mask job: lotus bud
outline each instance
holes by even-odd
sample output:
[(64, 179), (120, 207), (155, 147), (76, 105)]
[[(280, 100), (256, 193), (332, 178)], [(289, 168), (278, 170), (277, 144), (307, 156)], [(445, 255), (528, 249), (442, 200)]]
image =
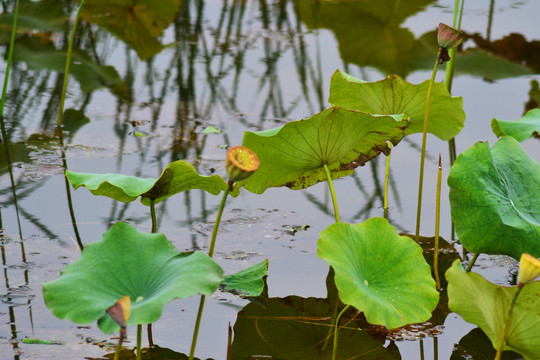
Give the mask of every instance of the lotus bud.
[(226, 172), (230, 182), (234, 182), (246, 179), (254, 173), (259, 166), (259, 161), (257, 156), (254, 152), (247, 148), (242, 146), (233, 146), (228, 149), (226, 159)]
[(121, 328), (126, 328), (131, 312), (131, 300), (129, 296), (124, 296), (118, 300), (115, 304), (108, 308), (106, 311), (117, 324), (121, 326)]
[(437, 36), (438, 43), (440, 47), (447, 50), (453, 48), (457, 46), (463, 42), (465, 36), (463, 32), (459, 30), (453, 28), (445, 24), (441, 23), (439, 25)]
[(523, 287), (526, 284), (532, 281), (540, 275), (540, 260), (527, 253), (523, 253), (521, 256), (519, 265), (518, 284), (519, 287)]

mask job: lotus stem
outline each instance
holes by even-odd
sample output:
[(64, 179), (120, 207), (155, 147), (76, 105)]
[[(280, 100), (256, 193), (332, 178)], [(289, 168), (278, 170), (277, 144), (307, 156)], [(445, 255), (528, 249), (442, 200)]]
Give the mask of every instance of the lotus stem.
[(346, 305), (339, 314), (336, 319), (334, 329), (335, 327), (334, 333), (334, 337), (332, 355), (332, 360), (335, 360), (337, 355), (339, 330), (339, 323), (342, 316), (345, 312), (350, 306), (351, 305)]
[[(212, 234), (208, 255), (212, 258), (214, 251), (215, 243), (219, 226), (228, 195), (234, 185), (234, 181), (228, 180), (228, 185), (223, 195), (216, 217)], [(191, 345), (189, 359), (193, 360), (198, 337), (198, 334), (206, 297), (205, 295), (201, 295), (198, 312)]]
[[(390, 165), (391, 153), (390, 151), (386, 159), (385, 179), (384, 188), (384, 203), (383, 207), (384, 211), (384, 218), (388, 220), (388, 195), (389, 177)], [(392, 143), (390, 142), (389, 141), (388, 145), (391, 150), (392, 147)]]
[(495, 360), (500, 360), (505, 342), (505, 340), (509, 326), (513, 310), (514, 307), (518, 297), (523, 287), (518, 287), (518, 289), (516, 293), (513, 298), (509, 311), (505, 320), (505, 324), (501, 336), (498, 348), (496, 353)]
[(422, 199), (423, 181), (424, 169), (425, 157), (427, 134), (428, 123), (430, 103), (433, 86), (438, 67), (441, 54), (441, 48), (439, 48), (436, 58), (434, 67), (427, 92), (425, 113), (424, 120), (424, 124), (422, 141), (420, 170), (419, 179), (418, 202), (417, 208), (416, 231), (416, 240), (419, 241), (420, 227), (421, 211)]
[(475, 262), (480, 254), (481, 253), (476, 253), (478, 254), (475, 254), (469, 263), (469, 264), (466, 269), (466, 272), (470, 272)]
[(437, 291), (440, 291), (440, 281), (438, 269), (439, 242), (440, 215), (440, 211), (441, 201), (440, 202), (441, 194), (442, 172), (442, 162), (441, 155), (439, 152), (439, 162), (437, 182), (436, 208), (435, 225), (435, 233), (434, 256), (434, 262), (433, 264), (436, 283), (436, 287)]
[(120, 331), (120, 335), (119, 339), (114, 356), (113, 360), (119, 360), (119, 355), (126, 333), (126, 329), (125, 327), (121, 327)]
[(150, 209), (152, 224), (151, 232), (154, 233), (158, 232), (157, 231), (157, 224), (155, 208), (155, 200), (154, 198), (150, 198)]
[(336, 197), (332, 179), (331, 174), (327, 165), (328, 164), (323, 164), (323, 166), (327, 179), (328, 184), (332, 199), (334, 209), (335, 221), (336, 223), (340, 222), (339, 211)]
[(142, 357), (141, 351), (141, 347), (142, 329), (142, 324), (138, 324), (140, 325), (137, 325), (137, 351), (136, 360), (141, 360), (141, 355)]
[(73, 25), (69, 43), (68, 48), (65, 68), (63, 85), (60, 102), (59, 108), (59, 112), (57, 122), (57, 126), (60, 127), (62, 122), (63, 113), (69, 75), (71, 62), (72, 50), (75, 37), (76, 30), (79, 22), (80, 14), (82, 10), (85, 0), (81, 0), (81, 2), (77, 11)]

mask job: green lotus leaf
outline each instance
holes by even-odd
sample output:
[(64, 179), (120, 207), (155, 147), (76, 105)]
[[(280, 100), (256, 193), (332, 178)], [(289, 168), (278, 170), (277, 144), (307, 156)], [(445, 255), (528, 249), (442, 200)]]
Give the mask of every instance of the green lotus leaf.
[[(289, 296), (284, 298), (269, 298), (264, 307), (254, 303), (247, 304), (238, 314), (234, 327), (234, 338), (231, 349), (231, 359), (330, 359), (332, 355), (333, 341), (325, 342), (329, 335), (329, 328), (332, 324), (333, 309), (335, 304), (327, 299), (309, 298), (303, 298), (296, 296)], [(385, 338), (378, 336), (372, 336), (368, 331), (349, 325), (339, 331), (339, 344), (337, 352), (337, 359), (400, 359), (399, 350), (393, 342), (385, 348)], [(349, 314), (345, 314), (341, 323), (345, 323), (350, 319)]]
[(381, 152), (388, 153), (389, 149), (386, 141), (391, 141), (395, 146), (400, 141), (407, 123), (402, 115), (388, 116), (377, 116), (337, 107), (327, 109), (305, 120), (292, 121), (278, 128), (257, 132), (245, 132), (242, 144), (255, 152), (260, 160), (260, 168), (250, 177), (242, 182), (249, 191), (260, 194), (270, 187), (286, 186), (292, 189), (303, 189), (327, 179), (323, 167), (327, 165), (333, 179), (351, 174), (357, 166), (361, 166)]
[[(445, 274), (448, 281), (449, 305), (450, 309), (462, 316), (464, 320), (476, 324), (484, 331), (491, 341), (494, 348), (498, 347), (513, 298), (518, 290), (518, 287), (508, 287), (492, 284), (477, 273), (465, 272), (459, 260), (456, 260), (453, 265)], [(518, 352), (528, 360), (538, 359), (540, 355), (540, 343), (537, 338), (540, 333), (540, 282), (536, 281), (524, 286), (515, 303), (510, 319), (503, 350), (512, 350)]]
[(484, 142), (478, 143), (458, 156), (455, 163), (451, 168), (448, 179), (451, 213), (458, 237), (463, 246), (472, 253), (505, 254), (518, 259), (525, 252), (540, 258), (540, 165), (527, 155), (516, 140), (511, 137), (503, 137), (490, 149), (489, 144)]
[(515, 138), (517, 141), (522, 142), (535, 135), (538, 136), (540, 133), (540, 109), (532, 109), (519, 119), (515, 121), (507, 121), (494, 118), (491, 123), (492, 129), (496, 136), (500, 137), (506, 135)]
[(102, 239), (86, 246), (78, 260), (68, 265), (61, 273), (58, 279), (44, 283), (43, 294), (46, 305), (55, 316), (62, 319), (66, 318), (76, 323), (86, 324), (98, 320), (99, 328), (106, 333), (113, 333), (120, 328), (105, 311), (120, 298), (127, 295), (131, 297), (131, 314), (128, 325), (148, 324), (158, 320), (165, 305), (174, 298), (185, 298), (199, 293), (209, 295), (215, 291), (223, 278), (223, 270), (210, 258), (200, 251), (189, 255), (180, 252), (161, 234), (151, 234), (138, 232), (133, 226), (120, 222), (115, 224), (104, 234)]
[[(410, 124), (405, 130), (405, 135), (423, 132), (426, 100), (429, 84), (429, 80), (417, 85), (412, 84), (396, 75), (390, 75), (386, 79), (375, 82), (365, 82), (337, 70), (332, 77), (331, 81), (329, 102), (333, 105), (374, 114), (408, 114)], [(451, 97), (443, 83), (434, 83), (431, 97), (428, 127), (428, 132), (443, 140), (449, 140), (456, 136), (464, 126), (465, 114), (463, 107), (463, 99), (459, 97)]]
[(119, 201), (126, 202), (131, 202), (141, 195), (141, 202), (145, 205), (149, 205), (152, 198), (156, 204), (163, 200), (180, 192), (193, 189), (202, 189), (214, 195), (216, 195), (225, 190), (227, 185), (223, 178), (218, 175), (207, 176), (199, 175), (194, 167), (185, 161), (176, 161), (169, 164), (163, 171), (158, 179), (150, 178), (143, 179), (131, 176), (119, 174), (95, 174), (66, 171), (66, 176), (74, 188), (85, 187), (89, 189), (94, 195), (106, 196)]
[(335, 269), (335, 282), (342, 302), (353, 306), (364, 313), (369, 323), (383, 325), (390, 329), (409, 324), (427, 321), (438, 303), (439, 295), (435, 288), (435, 282), (431, 275), (431, 269), (422, 255), (422, 248), (409, 237), (399, 235), (394, 227), (390, 225), (385, 218), (372, 218), (360, 224), (353, 225), (344, 223), (336, 223), (321, 232), (318, 244), (318, 255)]
[(225, 278), (221, 286), (226, 291), (238, 293), (241, 295), (252, 297), (258, 296), (264, 291), (264, 282), (263, 278), (267, 276), (268, 266), (268, 259), (263, 261), (239, 272), (225, 276)]
[(163, 30), (168, 27), (175, 18), (180, 6), (181, 0), (162, 0), (158, 1), (148, 0), (93, 0), (88, 2), (84, 5), (81, 17), (88, 22), (94, 23), (105, 29), (133, 48), (142, 61), (158, 53), (163, 49), (163, 45), (159, 42), (158, 38), (162, 35)]

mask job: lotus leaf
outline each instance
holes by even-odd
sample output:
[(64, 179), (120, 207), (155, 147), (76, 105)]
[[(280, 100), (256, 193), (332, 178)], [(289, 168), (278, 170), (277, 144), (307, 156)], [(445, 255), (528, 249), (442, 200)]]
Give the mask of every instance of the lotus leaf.
[(318, 244), (318, 255), (335, 269), (335, 282), (339, 292), (339, 296), (343, 303), (351, 305), (364, 312), (367, 321), (373, 324), (383, 325), (390, 329), (409, 324), (427, 321), (438, 303), (439, 295), (435, 288), (435, 282), (431, 275), (431, 269), (422, 255), (422, 248), (409, 237), (399, 235), (394, 227), (384, 218), (372, 218), (362, 223), (354, 225), (343, 223), (336, 223), (321, 232)]
[(163, 49), (163, 45), (158, 41), (158, 37), (162, 35), (163, 30), (173, 21), (180, 6), (180, 0), (162, 0), (158, 1), (148, 0), (94, 0), (88, 2), (84, 5), (81, 17), (85, 20), (96, 24), (110, 32), (133, 48), (137, 53), (140, 59), (144, 60), (158, 53)]
[(114, 225), (104, 234), (102, 239), (86, 246), (78, 260), (68, 265), (61, 273), (58, 279), (44, 283), (43, 292), (46, 305), (58, 318), (66, 318), (76, 323), (86, 324), (98, 320), (99, 328), (106, 333), (112, 333), (121, 329), (105, 311), (120, 298), (127, 295), (131, 297), (131, 314), (128, 325), (152, 323), (160, 318), (163, 307), (174, 298), (185, 298), (199, 293), (209, 295), (215, 291), (223, 278), (223, 270), (210, 258), (202, 252), (197, 252), (190, 255), (179, 252), (162, 234), (151, 234), (139, 232), (129, 224), (119, 222)]
[(82, 186), (87, 188), (95, 195), (99, 195), (106, 196), (119, 201), (126, 202), (131, 202), (141, 195), (141, 202), (145, 205), (149, 205), (151, 199), (154, 199), (156, 204), (163, 200), (180, 192), (192, 189), (202, 189), (214, 195), (216, 195), (225, 190), (227, 185), (225, 181), (218, 175), (207, 176), (199, 175), (194, 167), (184, 161), (176, 161), (169, 164), (163, 171), (158, 179), (151, 178), (143, 179), (131, 176), (116, 174), (95, 174), (66, 171), (66, 176), (71, 184), (76, 189)]
[[(472, 272), (465, 272), (459, 260), (456, 260), (453, 265), (445, 274), (448, 281), (449, 305), (450, 309), (462, 316), (464, 320), (476, 324), (484, 331), (491, 341), (494, 348), (498, 347), (512, 301), (518, 289), (517, 287), (506, 287), (490, 283), (480, 275)], [(515, 303), (506, 336), (504, 350), (514, 350), (524, 356), (526, 360), (538, 359), (540, 355), (540, 343), (537, 338), (540, 331), (540, 282), (536, 281), (524, 286)]]
[(252, 297), (258, 296), (264, 291), (264, 282), (263, 278), (267, 276), (268, 266), (268, 259), (263, 261), (239, 272), (225, 276), (225, 278), (222, 284), (222, 288), (226, 291), (239, 293), (240, 295)]
[[(426, 100), (429, 84), (428, 80), (416, 85), (410, 83), (396, 75), (390, 75), (386, 79), (375, 82), (365, 82), (337, 70), (332, 77), (331, 81), (329, 102), (333, 105), (374, 114), (407, 114), (411, 123), (405, 130), (405, 135), (423, 132)], [(450, 140), (458, 134), (464, 125), (465, 115), (463, 108), (463, 99), (459, 97), (451, 97), (443, 83), (434, 83), (431, 97), (428, 127), (428, 132), (433, 134), (443, 140)]]
[(494, 118), (491, 123), (492, 129), (496, 136), (500, 137), (506, 135), (511, 136), (520, 142), (524, 141), (535, 135), (538, 136), (540, 133), (540, 109), (532, 109), (519, 119), (515, 121), (507, 121)]
[(458, 156), (455, 163), (451, 168), (448, 179), (450, 190), (451, 215), (460, 241), (465, 248), (473, 253), (504, 254), (511, 256), (518, 260), (523, 252), (527, 253), (540, 258), (540, 165), (527, 155), (516, 140), (511, 137), (503, 137), (490, 149), (488, 143), (482, 142), (478, 143)]
[(395, 145), (402, 139), (404, 129), (408, 124), (401, 115), (392, 116), (375, 116), (357, 111), (334, 107), (327, 109), (307, 119), (290, 122), (281, 127), (259, 132), (245, 132), (242, 145), (249, 148), (256, 153), (260, 161), (260, 165), (257, 171), (243, 183), (248, 190), (255, 193), (263, 193), (267, 188), (286, 186), (292, 189), (303, 189), (327, 179), (323, 166), (327, 165), (333, 179), (351, 174), (357, 166), (361, 166), (381, 152), (389, 153), (388, 140)]

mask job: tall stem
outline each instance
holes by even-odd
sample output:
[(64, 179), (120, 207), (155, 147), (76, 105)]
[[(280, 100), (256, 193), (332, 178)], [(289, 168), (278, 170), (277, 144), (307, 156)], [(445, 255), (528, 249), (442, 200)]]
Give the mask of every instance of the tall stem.
[[(384, 190), (384, 205), (383, 203), (384, 217), (386, 219), (388, 219), (388, 195), (389, 177), (390, 165), (391, 153), (390, 151), (386, 159), (385, 177)], [(389, 141), (388, 145), (391, 150), (392, 147), (392, 143), (390, 142)]]
[(81, 0), (78, 10), (76, 14), (70, 38), (67, 55), (64, 75), (64, 79), (59, 108), (59, 112), (57, 122), (57, 126), (60, 127), (62, 123), (63, 112), (68, 81), (69, 74), (70, 70), (72, 51), (76, 31), (80, 17), (80, 14), (82, 10), (85, 0)]
[(466, 269), (466, 272), (470, 272), (475, 262), (480, 254), (481, 253), (476, 253), (478, 254), (475, 254), (469, 263), (469, 264)]
[(428, 123), (430, 103), (431, 95), (439, 63), (441, 53), (441, 49), (439, 48), (436, 58), (434, 67), (427, 92), (425, 113), (424, 118), (424, 124), (422, 141), (421, 158), (420, 170), (419, 179), (418, 202), (417, 208), (416, 231), (416, 236), (417, 242), (419, 239), (420, 229), (421, 209), (422, 201), (423, 179), (424, 171), (425, 155)]
[(152, 198), (150, 200), (150, 207), (152, 226), (151, 231), (152, 233), (156, 233), (157, 231), (157, 224), (155, 208), (155, 200), (156, 199)]
[(332, 355), (332, 360), (335, 360), (337, 355), (338, 344), (339, 326), (339, 322), (341, 318), (344, 313), (349, 307), (351, 305), (348, 305), (344, 307), (344, 308), (339, 314), (336, 319), (334, 329), (335, 327), (334, 334), (333, 348)]
[[(233, 182), (229, 179), (228, 185), (223, 195), (218, 211), (214, 225), (211, 241), (208, 254), (210, 258), (213, 256), (217, 234), (222, 215), (226, 202), (229, 193), (233, 186)], [(193, 360), (196, 347), (201, 320), (205, 302), (205, 295), (201, 295), (193, 336), (190, 351), (189, 359)]]
[(323, 166), (327, 179), (328, 184), (332, 199), (334, 210), (335, 219), (336, 223), (340, 222), (339, 211), (336, 197), (332, 179), (331, 174), (327, 165), (323, 163)]
[(439, 242), (440, 213), (441, 184), (442, 182), (442, 162), (441, 155), (439, 152), (439, 162), (437, 182), (436, 208), (435, 225), (435, 236), (434, 255), (434, 259), (433, 268), (435, 276), (436, 284), (436, 288), (439, 292), (440, 288), (440, 281), (438, 269)]
[(509, 326), (513, 310), (514, 307), (518, 297), (523, 287), (518, 287), (518, 289), (516, 293), (513, 298), (510, 308), (505, 320), (505, 324), (501, 336), (499, 344), (495, 358), (495, 360), (500, 360), (505, 342), (505, 340)]
[(141, 356), (142, 356), (141, 352), (141, 348), (142, 330), (142, 325), (140, 324), (138, 325), (137, 326), (137, 351), (136, 360), (141, 360)]

